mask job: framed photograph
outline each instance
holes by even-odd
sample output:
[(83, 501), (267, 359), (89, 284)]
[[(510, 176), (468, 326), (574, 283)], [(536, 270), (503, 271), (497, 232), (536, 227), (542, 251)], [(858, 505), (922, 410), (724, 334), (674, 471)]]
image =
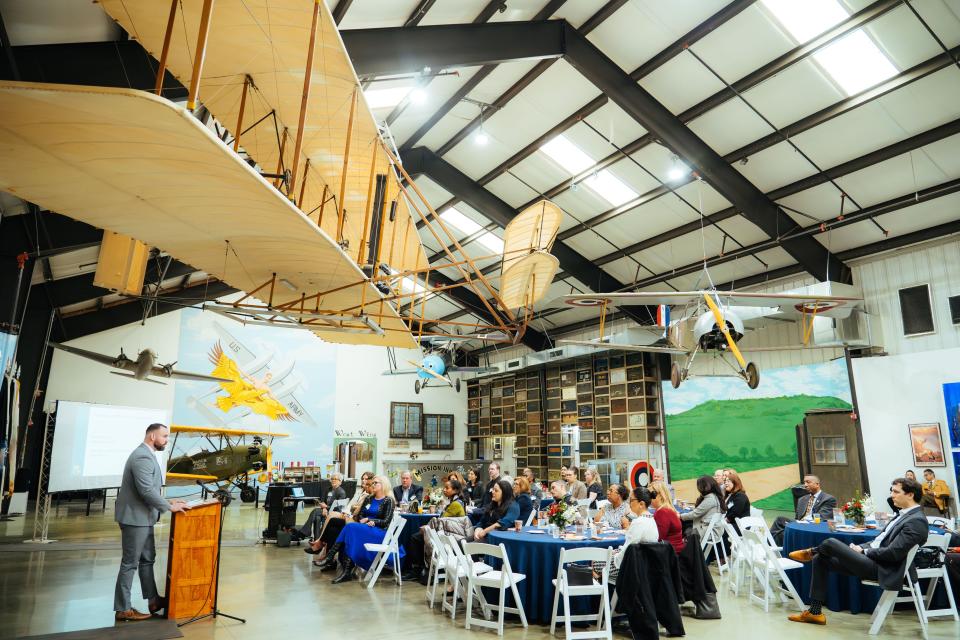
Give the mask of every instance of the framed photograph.
[(946, 466), (945, 455), (941, 436), (939, 423), (908, 424), (914, 462), (914, 466), (942, 467)]

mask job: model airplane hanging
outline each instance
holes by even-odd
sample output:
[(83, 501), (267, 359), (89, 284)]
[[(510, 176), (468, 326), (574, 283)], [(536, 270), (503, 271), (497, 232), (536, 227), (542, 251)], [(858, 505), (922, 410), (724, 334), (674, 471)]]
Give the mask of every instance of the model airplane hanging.
[(157, 355), (152, 349), (142, 349), (135, 360), (126, 356), (121, 348), (119, 356), (111, 356), (49, 341), (50, 346), (78, 356), (83, 357), (128, 373), (113, 371), (109, 373), (121, 376), (162, 385), (166, 383), (151, 378), (151, 376), (184, 380), (219, 382), (230, 382), (230, 379), (196, 373), (180, 371), (174, 369), (175, 362), (167, 364), (156, 364)]
[[(703, 290), (686, 292), (657, 292), (566, 295), (558, 299), (559, 304), (582, 307), (600, 306), (604, 317), (609, 307), (621, 305), (660, 305), (657, 327), (646, 327), (656, 332), (649, 344), (615, 344), (603, 336), (603, 323), (601, 319), (601, 338), (596, 341), (562, 340), (557, 342), (596, 348), (646, 352), (686, 356), (682, 364), (674, 361), (671, 368), (671, 385), (676, 388), (691, 375), (690, 370), (698, 353), (704, 352), (722, 360), (731, 366), (734, 376), (742, 378), (752, 390), (759, 385), (760, 373), (755, 363), (746, 361), (738, 344), (746, 332), (745, 321), (767, 318), (802, 319), (804, 323), (804, 345), (762, 348), (752, 350), (780, 350), (805, 347), (813, 328), (813, 319), (818, 316), (840, 319), (847, 318), (862, 302), (861, 298), (853, 296), (821, 295), (815, 290), (825, 288), (815, 285), (798, 292), (774, 293), (756, 293), (732, 291)], [(670, 307), (683, 307), (682, 316), (677, 320), (670, 322)], [(844, 285), (826, 283), (830, 291)], [(735, 362), (731, 363), (724, 356), (731, 353)]]
[(460, 366), (456, 364), (456, 353), (463, 344), (472, 340), (487, 341), (499, 341), (504, 338), (503, 334), (486, 334), (482, 335), (469, 335), (457, 337), (435, 337), (421, 336), (420, 342), (426, 353), (419, 363), (409, 360), (414, 369), (397, 369), (392, 351), (389, 356), (391, 368), (382, 375), (417, 375), (414, 385), (415, 393), (419, 394), (421, 390), (428, 387), (429, 383), (439, 381), (459, 392), (461, 388), (461, 378), (450, 378), (449, 373), (468, 373), (481, 374), (497, 371), (489, 367), (474, 367)]

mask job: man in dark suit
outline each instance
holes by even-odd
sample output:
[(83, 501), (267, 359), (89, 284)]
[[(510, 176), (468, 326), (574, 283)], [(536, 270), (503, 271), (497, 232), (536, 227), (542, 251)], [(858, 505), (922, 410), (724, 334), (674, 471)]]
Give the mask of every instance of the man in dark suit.
[[(176, 500), (169, 502), (161, 496), (162, 472), (155, 452), (163, 451), (168, 440), (169, 430), (165, 425), (154, 423), (147, 428), (144, 441), (128, 456), (115, 504), (115, 519), (121, 528), (122, 558), (115, 588), (115, 620), (120, 621), (134, 621), (148, 619), (154, 613), (166, 608), (166, 599), (158, 595), (153, 569), (156, 554), (153, 527), (163, 513), (184, 511), (190, 508), (182, 501)], [(131, 606), (131, 589), (134, 573), (139, 573), (142, 596), (148, 600), (149, 613), (141, 613)]]
[(401, 475), (401, 484), (393, 488), (393, 493), (396, 503), (410, 502), (414, 500), (418, 502), (422, 501), (423, 487), (413, 484), (411, 471), (403, 471)]
[(822, 491), (819, 477), (807, 474), (804, 478), (804, 486), (808, 494), (800, 497), (796, 506), (796, 516), (794, 520), (781, 516), (776, 518), (770, 529), (771, 533), (778, 546), (783, 544), (784, 529), (787, 523), (797, 520), (812, 520), (817, 514), (824, 520), (831, 520), (833, 511), (837, 506), (837, 501), (835, 497)]
[(920, 505), (923, 495), (922, 487), (915, 479), (897, 478), (892, 483), (890, 497), (900, 510), (899, 514), (892, 520), (878, 537), (864, 547), (851, 543), (847, 545), (834, 538), (829, 538), (815, 548), (794, 551), (789, 554), (790, 559), (801, 562), (813, 561), (810, 593), (811, 603), (809, 609), (788, 617), (790, 621), (824, 625), (827, 621), (822, 611), (822, 604), (827, 598), (829, 573), (833, 572), (865, 579), (878, 581), (883, 590), (897, 590), (901, 587), (906, 569), (906, 558), (912, 547), (925, 544), (928, 534), (928, 524)]

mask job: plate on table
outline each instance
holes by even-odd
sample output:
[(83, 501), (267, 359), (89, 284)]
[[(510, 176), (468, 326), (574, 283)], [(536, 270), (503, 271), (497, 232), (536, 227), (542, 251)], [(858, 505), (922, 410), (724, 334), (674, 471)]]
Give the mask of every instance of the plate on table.
[(567, 540), (571, 540), (576, 541), (583, 540), (587, 539), (582, 535), (571, 535), (567, 534), (569, 535), (564, 535), (564, 539)]
[(538, 534), (546, 534), (546, 530), (537, 529), (533, 529), (528, 531), (525, 533), (537, 535)]

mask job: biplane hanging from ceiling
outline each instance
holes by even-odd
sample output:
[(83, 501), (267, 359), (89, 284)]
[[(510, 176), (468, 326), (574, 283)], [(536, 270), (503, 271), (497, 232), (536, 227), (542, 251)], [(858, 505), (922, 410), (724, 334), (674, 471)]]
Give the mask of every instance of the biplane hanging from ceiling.
[[(428, 326), (432, 334), (446, 335), (468, 326), (480, 333), (503, 332), (508, 343), (517, 341), (525, 330), (529, 306), (548, 285), (552, 267), (548, 244), (507, 244), (499, 291), (460, 246), (382, 138), (328, 9), (321, 0), (272, 0), (266, 4), (227, 0), (183, 3), (178, 0), (100, 0), (103, 9), (160, 62), (154, 94), (130, 89), (10, 82), (0, 82), (0, 188), (42, 207), (162, 249), (173, 257), (247, 294), (238, 300), (208, 304), (206, 308), (247, 323), (308, 329), (327, 341), (413, 348)], [(427, 283), (430, 272), (446, 268), (456, 270), (461, 286), (473, 290), (484, 306), (488, 322), (468, 323), (428, 318), (426, 301), (441, 289), (403, 286), (406, 279)], [(418, 233), (418, 222), (445, 249), (445, 262), (430, 266)], [(189, 89), (185, 108), (162, 98), (167, 71)]]
[(211, 484), (217, 488), (212, 491), (219, 496), (228, 497), (230, 485), (239, 489), (242, 502), (253, 502), (256, 498), (256, 490), (249, 482), (256, 476), (261, 483), (268, 482), (272, 464), (271, 444), (274, 438), (287, 436), (289, 434), (246, 430), (196, 426), (171, 425), (170, 432), (174, 435), (170, 454), (177, 453), (181, 438), (198, 438), (211, 446), (189, 454), (186, 446), (179, 449), (185, 453), (170, 457), (167, 464), (166, 485), (199, 485), (209, 489)]
[[(558, 340), (562, 344), (570, 344), (600, 349), (615, 349), (683, 356), (683, 362), (673, 361), (671, 368), (671, 383), (674, 388), (693, 375), (690, 370), (698, 354), (705, 353), (731, 366), (733, 376), (743, 379), (752, 390), (759, 385), (760, 372), (755, 363), (746, 361), (738, 344), (747, 332), (747, 323), (761, 324), (774, 319), (802, 321), (803, 344), (795, 345), (755, 348), (751, 351), (776, 351), (800, 348), (814, 348), (809, 343), (815, 317), (845, 319), (864, 303), (849, 285), (827, 282), (806, 287), (802, 290), (780, 293), (758, 293), (709, 289), (685, 292), (647, 292), (565, 295), (552, 302), (553, 306), (599, 307), (601, 312), (600, 337), (594, 341)], [(610, 308), (622, 305), (659, 305), (658, 325), (640, 328), (649, 332), (649, 342), (645, 344), (615, 342), (603, 335), (605, 315)], [(671, 322), (671, 308), (679, 308), (679, 314)], [(838, 345), (824, 345), (820, 348), (836, 348)], [(848, 295), (830, 295), (839, 291)], [(732, 355), (733, 363), (726, 357)]]

